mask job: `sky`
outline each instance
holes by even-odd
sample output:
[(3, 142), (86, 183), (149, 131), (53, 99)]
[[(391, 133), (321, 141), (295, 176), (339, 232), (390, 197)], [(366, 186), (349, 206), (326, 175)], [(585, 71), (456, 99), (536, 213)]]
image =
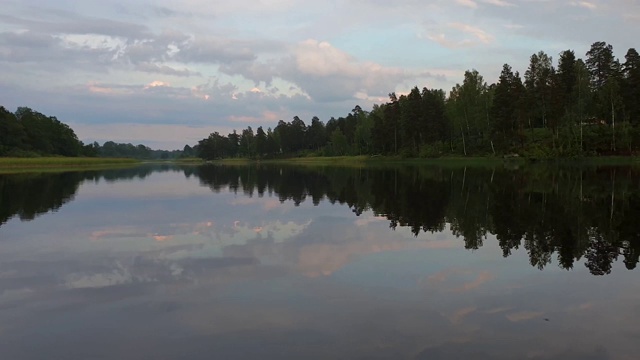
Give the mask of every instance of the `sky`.
[(380, 0), (327, 0), (323, 1), (261, 0), (224, 1), (218, 0), (0, 0), (0, 105), (12, 111), (24, 105), (69, 124), (83, 142), (106, 141), (141, 143), (157, 149), (182, 149), (186, 143), (192, 145), (215, 130), (222, 134), (252, 126), (274, 127), (280, 119), (288, 121), (297, 115), (308, 124), (314, 115), (324, 121), (348, 114), (357, 104), (367, 111), (376, 103), (386, 102), (389, 92), (405, 93), (415, 86), (448, 90), (461, 81), (465, 70), (477, 69), (487, 82), (496, 82), (504, 62), (524, 74), (531, 54), (543, 50), (556, 61), (560, 52), (570, 48), (583, 58), (592, 43), (603, 40), (613, 46), (615, 55), (622, 60), (629, 47), (637, 48), (640, 31), (640, 0), (397, 0), (391, 3)]

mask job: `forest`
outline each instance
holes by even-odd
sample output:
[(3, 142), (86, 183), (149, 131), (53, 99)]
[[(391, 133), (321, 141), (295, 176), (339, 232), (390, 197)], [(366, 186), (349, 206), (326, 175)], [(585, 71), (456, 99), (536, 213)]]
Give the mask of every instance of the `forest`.
[(374, 105), (369, 112), (356, 105), (346, 116), (330, 119), (325, 123), (317, 117), (312, 118), (309, 125), (296, 115), (289, 123), (281, 120), (271, 129), (247, 127), (239, 133), (235, 130), (227, 136), (214, 132), (193, 147), (199, 157), (209, 160), (234, 157), (263, 158), (298, 156), (384, 155), (405, 157), (486, 156), (518, 155), (529, 158), (546, 158), (615, 155), (636, 155), (640, 149), (640, 55), (633, 47), (627, 51), (622, 61), (615, 57), (612, 46), (603, 41), (592, 44), (584, 59), (578, 58), (573, 50), (562, 51), (555, 66), (551, 56), (542, 51), (532, 55), (523, 77), (508, 64), (504, 65), (497, 83), (488, 84), (477, 70), (465, 71), (462, 83), (455, 86), (447, 94), (444, 90), (415, 87), (407, 94), (390, 93), (387, 103)]
[(48, 116), (26, 107), (19, 107), (14, 114), (0, 105), (0, 157), (31, 157), (46, 156), (87, 157), (131, 158), (144, 159), (171, 159), (186, 156), (194, 156), (191, 146), (187, 146), (181, 151), (154, 150), (142, 144), (136, 145), (128, 143), (116, 143), (112, 141), (105, 142), (102, 146), (98, 143), (85, 144), (79, 140), (73, 129), (53, 116)]

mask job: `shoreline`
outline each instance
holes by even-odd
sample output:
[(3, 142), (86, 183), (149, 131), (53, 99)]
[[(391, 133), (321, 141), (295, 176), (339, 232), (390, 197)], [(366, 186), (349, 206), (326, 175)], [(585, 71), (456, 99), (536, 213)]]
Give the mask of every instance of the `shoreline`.
[(403, 158), (395, 156), (373, 156), (361, 155), (359, 156), (319, 157), (298, 157), (270, 159), (229, 158), (209, 161), (204, 163), (228, 165), (273, 164), (296, 165), (337, 166), (360, 166), (383, 165), (406, 165), (469, 166), (522, 165), (580, 165), (584, 166), (615, 165), (640, 165), (640, 157), (626, 156), (613, 156), (568, 158), (530, 159), (522, 157), (495, 157), (491, 156), (457, 157), (421, 158)]
[(0, 159), (0, 173), (18, 172), (47, 170), (50, 171), (76, 170), (96, 169), (116, 167), (134, 166), (140, 164), (139, 160), (126, 158), (97, 158), (75, 157), (51, 157), (21, 158), (6, 157)]

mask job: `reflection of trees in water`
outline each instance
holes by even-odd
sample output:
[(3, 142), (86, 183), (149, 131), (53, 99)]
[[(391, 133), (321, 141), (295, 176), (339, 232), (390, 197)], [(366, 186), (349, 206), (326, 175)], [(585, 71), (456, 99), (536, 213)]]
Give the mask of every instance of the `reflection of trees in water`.
[(630, 168), (567, 169), (547, 168), (532, 168), (518, 171), (464, 168), (455, 169), (406, 167), (357, 169), (336, 167), (318, 168), (279, 166), (240, 167), (205, 166), (193, 170), (203, 183), (216, 192), (227, 188), (235, 192), (241, 191), (249, 196), (275, 193), (281, 201), (291, 200), (297, 205), (309, 198), (316, 205), (324, 198), (332, 203), (347, 204), (357, 216), (367, 209), (390, 220), (390, 228), (401, 226), (410, 227), (413, 233), (442, 231), (447, 224), (455, 235), (464, 238), (466, 249), (479, 249), (489, 233), (495, 235), (505, 257), (522, 246), (528, 253), (531, 265), (541, 269), (551, 263), (554, 257), (562, 268), (571, 269), (575, 261), (585, 256), (586, 265), (594, 275), (610, 274), (613, 262), (621, 255), (628, 270), (636, 267), (640, 254), (640, 190), (637, 186), (638, 172)]
[(182, 171), (186, 177), (197, 176), (202, 183), (217, 192), (228, 189), (251, 196), (274, 194), (282, 201), (291, 201), (297, 205), (308, 199), (316, 205), (324, 200), (349, 206), (357, 216), (368, 210), (387, 218), (394, 229), (398, 226), (409, 227), (413, 233), (443, 231), (447, 225), (456, 236), (464, 239), (464, 247), (471, 250), (481, 248), (488, 234), (495, 235), (505, 257), (522, 247), (528, 252), (531, 265), (543, 270), (555, 257), (562, 268), (569, 269), (583, 256), (590, 271), (595, 275), (610, 274), (613, 262), (621, 256), (627, 269), (635, 269), (640, 256), (640, 191), (638, 186), (639, 172), (630, 168), (568, 169), (534, 168), (517, 171), (498, 169), (404, 167), (384, 168), (354, 168), (336, 167), (314, 168), (286, 166), (188, 166), (158, 165), (113, 170), (7, 175), (0, 175), (0, 225), (16, 215), (23, 220), (31, 220), (39, 215), (59, 208), (73, 198), (79, 187), (85, 181), (116, 181), (142, 179), (157, 171)]
[(152, 173), (159, 171), (181, 171), (181, 169), (170, 165), (157, 165), (130, 168), (54, 173), (32, 173), (0, 175), (0, 225), (16, 215), (22, 220), (31, 220), (42, 214), (59, 209), (62, 205), (72, 200), (81, 184), (86, 181), (98, 182), (102, 180), (112, 182), (125, 180), (144, 179)]

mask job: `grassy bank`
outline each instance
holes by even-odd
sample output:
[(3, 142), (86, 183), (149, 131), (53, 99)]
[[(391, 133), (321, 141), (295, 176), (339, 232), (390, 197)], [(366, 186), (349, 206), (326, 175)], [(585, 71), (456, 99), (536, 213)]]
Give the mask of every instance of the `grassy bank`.
[(267, 164), (309, 165), (316, 166), (344, 166), (407, 165), (429, 165), (445, 167), (474, 167), (515, 166), (523, 166), (529, 164), (567, 165), (586, 166), (629, 165), (640, 166), (640, 157), (614, 156), (548, 159), (532, 161), (522, 157), (508, 158), (488, 156), (484, 157), (453, 157), (427, 158), (406, 158), (390, 156), (363, 156), (315, 157), (295, 157), (289, 158), (256, 160), (244, 158), (225, 159), (214, 161), (212, 163), (228, 165)]
[(395, 165), (427, 165), (450, 166), (492, 166), (501, 165), (505, 163), (526, 163), (524, 159), (506, 159), (495, 157), (453, 157), (431, 158), (406, 158), (391, 156), (364, 156), (311, 157), (298, 157), (275, 159), (269, 159), (255, 160), (244, 158), (225, 159), (214, 161), (212, 163), (228, 165), (269, 164), (303, 165), (316, 166), (373, 166), (378, 165), (382, 166)]
[(0, 158), (0, 172), (30, 171), (35, 170), (60, 170), (75, 169), (98, 168), (137, 165), (138, 161), (134, 159), (116, 158), (99, 158), (67, 157), (39, 157), (35, 158)]

